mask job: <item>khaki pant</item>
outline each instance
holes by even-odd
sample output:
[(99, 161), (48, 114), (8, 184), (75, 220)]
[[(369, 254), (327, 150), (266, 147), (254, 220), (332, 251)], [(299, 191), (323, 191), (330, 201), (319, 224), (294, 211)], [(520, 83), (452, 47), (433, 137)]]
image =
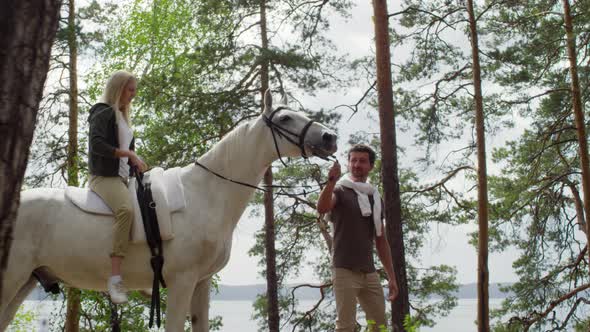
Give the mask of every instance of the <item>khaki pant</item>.
[(134, 214), (133, 207), (126, 184), (121, 177), (105, 177), (92, 175), (89, 184), (90, 189), (99, 195), (111, 209), (114, 212), (115, 220), (113, 227), (113, 236), (112, 250), (110, 256), (124, 257), (128, 249), (131, 226), (134, 218)]
[(381, 329), (374, 327), (386, 326), (385, 307), (385, 301), (383, 289), (380, 282), (379, 276), (376, 272), (370, 273), (356, 272), (348, 269), (340, 268), (333, 268), (333, 273), (332, 278), (337, 310), (336, 331), (349, 332), (355, 331), (356, 321), (356, 315), (357, 299), (365, 313), (367, 321), (371, 320), (375, 323), (369, 331), (379, 332)]

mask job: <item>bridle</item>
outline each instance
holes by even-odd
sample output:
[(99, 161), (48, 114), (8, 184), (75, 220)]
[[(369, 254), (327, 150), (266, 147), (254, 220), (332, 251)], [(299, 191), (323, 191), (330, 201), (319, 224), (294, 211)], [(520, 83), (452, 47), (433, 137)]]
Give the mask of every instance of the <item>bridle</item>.
[[(273, 116), (280, 111), (289, 108), (282, 106), (272, 111), (269, 116), (263, 115), (265, 123), (271, 131), (276, 151), (279, 158), (285, 167), (287, 167), (286, 163), (283, 161), (278, 144), (276, 136), (278, 136), (285, 139), (299, 148), (304, 159), (308, 159), (309, 157), (305, 151), (305, 137), (311, 126), (314, 122), (314, 120), (309, 120), (302, 129), (299, 134), (292, 131), (272, 121)], [(210, 169), (196, 160), (195, 164), (218, 177), (231, 182), (266, 192), (267, 190), (250, 184), (228, 178)], [(327, 157), (316, 154), (312, 152), (313, 155), (325, 160), (330, 160), (330, 158), (337, 159), (333, 156), (327, 156)], [(282, 188), (289, 187), (291, 186), (267, 186), (273, 188)]]
[[(279, 158), (285, 167), (287, 166), (283, 160), (278, 145), (276, 136), (282, 137), (294, 145), (298, 147), (301, 151), (302, 157), (305, 159), (309, 158), (305, 151), (305, 137), (314, 120), (309, 120), (305, 125), (299, 134), (293, 132), (272, 121), (275, 114), (282, 110), (287, 109), (287, 107), (278, 107), (273, 111), (271, 112), (269, 116), (264, 115), (265, 122), (271, 131), (276, 151)], [(295, 138), (299, 140), (295, 140)]]

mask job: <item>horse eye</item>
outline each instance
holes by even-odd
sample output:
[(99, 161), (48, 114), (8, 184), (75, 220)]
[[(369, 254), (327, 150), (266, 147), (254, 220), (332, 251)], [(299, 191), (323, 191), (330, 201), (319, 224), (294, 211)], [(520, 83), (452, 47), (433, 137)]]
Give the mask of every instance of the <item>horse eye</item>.
[(287, 122), (292, 120), (292, 118), (288, 115), (284, 115), (280, 117), (280, 121), (283, 122)]

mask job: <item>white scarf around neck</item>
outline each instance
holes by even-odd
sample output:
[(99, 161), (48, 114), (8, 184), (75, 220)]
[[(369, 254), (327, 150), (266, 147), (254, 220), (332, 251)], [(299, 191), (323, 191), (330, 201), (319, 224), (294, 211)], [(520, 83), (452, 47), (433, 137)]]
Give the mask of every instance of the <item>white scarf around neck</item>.
[[(378, 190), (374, 186), (369, 183), (359, 182), (353, 182), (349, 177), (344, 177), (339, 180), (337, 184), (355, 191), (358, 201), (362, 216), (368, 216), (373, 215), (373, 220), (377, 236), (381, 236), (382, 232), (382, 223), (381, 219), (382, 213), (382, 204), (380, 194)], [(372, 210), (368, 195), (373, 195), (374, 204)]]

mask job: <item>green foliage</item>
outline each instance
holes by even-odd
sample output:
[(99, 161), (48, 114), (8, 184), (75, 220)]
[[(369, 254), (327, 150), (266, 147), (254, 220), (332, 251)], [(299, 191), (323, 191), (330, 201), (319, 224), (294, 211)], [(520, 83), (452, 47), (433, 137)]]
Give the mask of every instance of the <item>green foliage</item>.
[(523, 331), (524, 329), (523, 325), (519, 322), (517, 321), (513, 321), (515, 322), (510, 322), (505, 324), (500, 322), (494, 325), (492, 325), (492, 331), (497, 332), (516, 332)]
[(17, 312), (13, 320), (7, 329), (12, 332), (26, 332), (31, 331), (36, 322), (37, 317), (33, 309), (26, 309), (22, 305)]
[(78, 78), (78, 157), (74, 169), (78, 170), (78, 179), (71, 182), (85, 184), (87, 177), (87, 159), (86, 155), (87, 139), (84, 133), (87, 129), (85, 118), (92, 101), (88, 99), (91, 91), (87, 90), (83, 79), (86, 75), (85, 62), (90, 58), (95, 57), (97, 52), (104, 46), (104, 40), (115, 13), (120, 9), (116, 2), (91, 0), (80, 7), (80, 3), (76, 3), (74, 23), (71, 27), (68, 21), (69, 7), (66, 0), (61, 8), (59, 25), (52, 48), (52, 53), (46, 86), (47, 87), (40, 105), (33, 144), (31, 146), (30, 157), (24, 184), (27, 188), (44, 186), (55, 187), (64, 187), (74, 173), (68, 174), (66, 161), (67, 155), (69, 116), (70, 82), (70, 51), (68, 43), (68, 37), (71, 31), (75, 32), (77, 54), (78, 70), (76, 74)]
[[(570, 82), (563, 26), (563, 4), (553, 1), (502, 2), (485, 2), (485, 8), (477, 8), (479, 36), (484, 85), (484, 108), (486, 115), (486, 130), (492, 134), (514, 125), (509, 116), (522, 117), (530, 124), (521, 136), (492, 151), (493, 163), (499, 165), (500, 172), (489, 177), (489, 191), (490, 249), (499, 251), (516, 247), (522, 254), (513, 266), (520, 280), (506, 289), (512, 294), (494, 314), (497, 331), (523, 330), (530, 327), (540, 329), (548, 324), (569, 328), (581, 322), (585, 311), (581, 308), (582, 294), (561, 302), (556, 309), (545, 316), (537, 317), (556, 299), (588, 281), (587, 262), (582, 257), (586, 239), (580, 229), (584, 227), (580, 208), (580, 175), (578, 151), (571, 109)], [(406, 1), (403, 10), (397, 15), (402, 28), (395, 29), (392, 40), (394, 45), (411, 46), (412, 52), (399, 66), (399, 87), (395, 89), (399, 118), (414, 124), (401, 124), (401, 128), (418, 128), (415, 142), (426, 147), (425, 165), (430, 165), (431, 146), (445, 142), (467, 142), (464, 153), (458, 154), (446, 169), (469, 164), (473, 148), (473, 136), (467, 133), (472, 120), (473, 99), (466, 91), (471, 84), (471, 68), (465, 36), (457, 32), (467, 30), (463, 3), (443, 1)], [(588, 91), (587, 59), (589, 15), (587, 0), (572, 6), (581, 78), (581, 90), (585, 101), (589, 100)], [(456, 193), (443, 186), (437, 186), (430, 192), (438, 193), (439, 202), (453, 198), (446, 210), (451, 211), (453, 223), (461, 223), (476, 219), (478, 202), (468, 193)], [(474, 174), (467, 173), (466, 182), (475, 182)], [(477, 234), (473, 234), (472, 243), (476, 245)]]
[(582, 332), (590, 330), (590, 318), (586, 318), (585, 320), (578, 322), (575, 326), (575, 331), (578, 332)]
[(403, 325), (406, 332), (419, 332), (419, 327), (420, 329), (421, 324), (419, 319), (415, 319), (411, 316), (407, 314), (404, 318)]
[[(516, 283), (507, 289), (515, 294), (504, 302), (501, 309), (493, 314), (497, 317), (504, 317), (510, 314), (524, 319), (535, 316), (534, 312), (543, 312), (550, 302), (588, 280), (586, 261), (577, 259), (583, 254), (585, 243), (585, 235), (578, 229), (575, 203), (579, 196), (579, 175), (576, 146), (573, 132), (565, 132), (559, 137), (548, 138), (543, 132), (546, 128), (540, 126), (538, 131), (526, 131), (519, 141), (511, 142), (508, 149), (501, 151), (496, 155), (508, 164), (502, 175), (490, 179), (491, 196), (496, 202), (491, 208), (490, 219), (500, 239), (498, 243), (501, 248), (509, 245), (517, 247), (522, 253), (519, 259), (514, 262), (513, 267), (521, 279)], [(583, 311), (576, 310), (576, 303), (582, 293), (558, 305), (559, 311), (573, 310), (572, 321), (577, 324)], [(538, 322), (542, 325), (548, 322), (558, 322), (563, 318), (559, 315), (549, 315)], [(518, 320), (514, 319), (511, 325), (518, 324)], [(543, 116), (544, 121), (550, 117)]]
[[(414, 129), (416, 145), (424, 151), (424, 162), (428, 165), (433, 162), (432, 148), (444, 142), (460, 142), (465, 154), (457, 157), (467, 159), (474, 151), (474, 137), (465, 134), (473, 130), (474, 116), (473, 80), (471, 71), (472, 63), (468, 27), (467, 13), (463, 2), (441, 0), (433, 1), (417, 1), (409, 0), (404, 3), (403, 10), (394, 14), (394, 19), (400, 26), (393, 25), (392, 48), (398, 47), (410, 50), (408, 56), (393, 58), (396, 67), (399, 72), (395, 74), (397, 79), (394, 89), (394, 98), (396, 102), (396, 115), (404, 121), (398, 121), (397, 127)], [(485, 126), (490, 133), (512, 125), (505, 108), (501, 105), (502, 95), (493, 92), (493, 89), (484, 89)], [(490, 67), (495, 64), (482, 55), (480, 59), (482, 70), (482, 81), (490, 77)], [(479, 28), (480, 40), (486, 41), (483, 35), (486, 30)]]
[(386, 326), (382, 324), (377, 327), (375, 326), (376, 324), (376, 322), (372, 320), (367, 320), (367, 325), (364, 330), (364, 331), (369, 332), (387, 332), (388, 330)]
[[(541, 315), (552, 302), (588, 281), (588, 263), (583, 258), (586, 242), (581, 210), (577, 210), (577, 203), (581, 201), (580, 171), (577, 140), (573, 123), (568, 66), (563, 60), (566, 56), (563, 22), (563, 9), (560, 2), (544, 1), (525, 4), (516, 1), (512, 6), (497, 8), (487, 26), (494, 32), (492, 59), (498, 62), (493, 77), (506, 91), (506, 106), (517, 110), (532, 123), (520, 136), (493, 152), (494, 161), (504, 166), (499, 176), (490, 177), (490, 218), (492, 239), (499, 250), (510, 246), (518, 249), (522, 255), (512, 264), (520, 280), (506, 289), (512, 293), (492, 315), (500, 320), (494, 330), (501, 331), (540, 330), (547, 326), (560, 326), (563, 330), (583, 325), (587, 311), (580, 304), (585, 294), (580, 293), (565, 301), (558, 301), (555, 309)], [(585, 3), (571, 7), (576, 31), (587, 29), (590, 20)], [(589, 45), (582, 32), (577, 39), (579, 59), (585, 57), (583, 49)], [(580, 75), (581, 87), (588, 86), (588, 75)], [(588, 91), (582, 87), (583, 100), (588, 100)]]
[[(252, 315), (252, 319), (257, 320), (258, 322), (259, 331), (267, 331), (268, 329), (267, 320), (268, 322), (268, 298), (266, 294), (258, 294), (253, 304), (254, 313)], [(289, 299), (281, 294), (278, 301), (280, 316), (280, 320), (284, 322), (288, 317), (290, 306), (293, 304)]]
[(258, 107), (253, 101), (250, 67), (256, 65), (256, 61), (252, 62), (255, 55), (251, 49), (242, 50), (234, 37), (239, 28), (240, 12), (235, 12), (230, 1), (205, 1), (196, 4), (190, 1), (135, 1), (119, 19), (116, 28), (106, 40), (101, 53), (107, 60), (99, 65), (93, 84), (96, 98), (108, 75), (116, 69), (125, 68), (135, 73), (139, 77), (138, 96), (134, 102), (133, 123), (138, 130), (140, 155), (151, 165), (169, 167), (188, 164), (210, 147), (239, 120), (258, 114)]

